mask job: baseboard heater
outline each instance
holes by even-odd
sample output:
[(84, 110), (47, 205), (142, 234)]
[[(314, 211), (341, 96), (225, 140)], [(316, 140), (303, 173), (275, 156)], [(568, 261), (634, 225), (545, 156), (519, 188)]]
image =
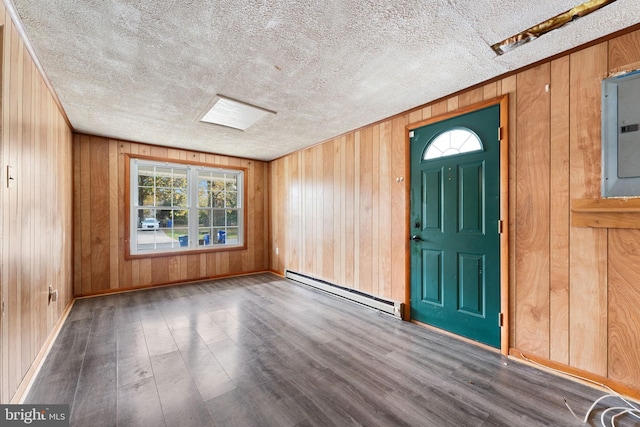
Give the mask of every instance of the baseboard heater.
[(319, 279), (288, 270), (285, 270), (285, 277), (292, 280), (312, 287), (341, 297), (349, 300), (397, 317), (402, 318), (404, 304), (399, 302), (379, 297), (357, 290), (344, 287)]

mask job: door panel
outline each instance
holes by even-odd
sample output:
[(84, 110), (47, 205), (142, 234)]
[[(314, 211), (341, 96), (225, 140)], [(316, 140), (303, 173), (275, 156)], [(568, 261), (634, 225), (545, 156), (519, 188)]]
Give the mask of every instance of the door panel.
[(432, 303), (441, 306), (443, 305), (442, 296), (443, 281), (442, 272), (442, 251), (432, 250), (422, 250), (422, 263), (421, 267), (422, 275), (422, 289), (421, 298), (422, 302)]
[(484, 224), (483, 195), (482, 185), (484, 181), (484, 173), (483, 162), (474, 164), (460, 165), (458, 169), (459, 171), (459, 209), (458, 216), (460, 219), (460, 232), (471, 234), (483, 234), (482, 224)]
[[(414, 130), (411, 140), (411, 318), (496, 347), (500, 347), (500, 238), (498, 230), (500, 200), (500, 150), (498, 138), (499, 118), (499, 105), (486, 108), (442, 121)], [(448, 130), (477, 136), (480, 142), (473, 151), (458, 153), (454, 140), (449, 146), (446, 138)], [(435, 139), (438, 151), (432, 150), (426, 160), (425, 154)], [(434, 156), (433, 152), (444, 153), (445, 157)]]
[(484, 267), (484, 256), (476, 254), (459, 254), (459, 275), (458, 279), (459, 285), (459, 293), (460, 298), (459, 305), (459, 310), (469, 314), (480, 316), (484, 316), (484, 285), (482, 281), (482, 271)]

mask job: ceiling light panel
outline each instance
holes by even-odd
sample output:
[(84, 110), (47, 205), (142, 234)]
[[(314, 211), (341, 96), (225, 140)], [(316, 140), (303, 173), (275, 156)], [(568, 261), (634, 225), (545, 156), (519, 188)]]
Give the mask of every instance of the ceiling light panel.
[(202, 117), (200, 121), (242, 130), (245, 130), (266, 116), (276, 114), (275, 112), (222, 96), (218, 95), (211, 109)]

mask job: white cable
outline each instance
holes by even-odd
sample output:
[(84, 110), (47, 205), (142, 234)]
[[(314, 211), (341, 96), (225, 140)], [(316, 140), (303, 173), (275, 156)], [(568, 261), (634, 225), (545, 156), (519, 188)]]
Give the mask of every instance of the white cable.
[(626, 410), (612, 416), (611, 421), (611, 426), (614, 427), (615, 427), (615, 419), (620, 416), (625, 414), (626, 413), (630, 413), (635, 416), (634, 411), (629, 409), (626, 409)]
[(528, 358), (522, 353), (519, 355), (525, 360), (533, 364), (535, 364), (563, 375), (567, 375), (599, 386), (611, 392), (611, 393), (600, 397), (593, 403), (585, 415), (584, 419), (580, 419), (571, 408), (565, 398), (563, 398), (565, 405), (574, 417), (586, 424), (592, 412), (597, 404), (602, 400), (608, 397), (612, 397), (621, 399), (626, 404), (631, 407), (611, 407), (606, 409), (601, 416), (601, 423), (603, 427), (606, 427), (604, 421), (604, 414), (611, 410), (622, 410), (622, 412), (614, 415), (611, 420), (611, 425), (615, 427), (615, 418), (624, 414), (629, 414), (634, 417), (640, 419), (640, 408), (610, 387), (605, 384), (586, 378), (571, 373), (565, 372), (546, 366)]

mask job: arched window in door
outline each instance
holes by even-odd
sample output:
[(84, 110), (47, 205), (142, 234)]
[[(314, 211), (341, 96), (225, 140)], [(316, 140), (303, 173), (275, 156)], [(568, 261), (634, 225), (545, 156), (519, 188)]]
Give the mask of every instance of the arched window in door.
[(432, 140), (428, 145), (422, 160), (428, 160), (455, 155), (477, 151), (483, 151), (483, 145), (478, 136), (472, 130), (465, 128), (454, 128), (441, 133)]

